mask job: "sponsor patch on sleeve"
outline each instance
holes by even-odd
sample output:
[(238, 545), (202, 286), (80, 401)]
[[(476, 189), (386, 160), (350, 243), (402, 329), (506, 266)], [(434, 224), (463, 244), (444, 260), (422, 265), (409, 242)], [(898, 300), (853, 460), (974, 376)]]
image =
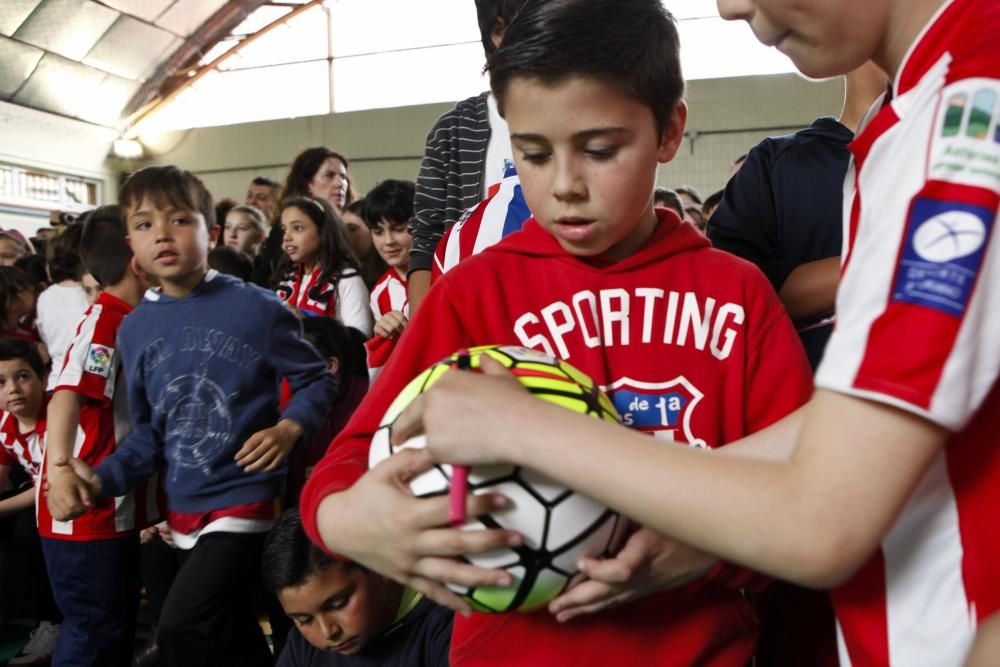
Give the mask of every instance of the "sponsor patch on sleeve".
[(944, 89), (931, 142), (929, 179), (963, 184), (1000, 191), (1000, 81), (983, 78), (970, 78), (953, 83)]
[(962, 317), (971, 295), (995, 218), (995, 211), (985, 206), (917, 197), (913, 203), (907, 225), (905, 243), (893, 288), (892, 301), (925, 306), (956, 317)]
[(91, 344), (88, 351), (84, 367), (84, 371), (90, 373), (106, 378), (110, 376), (115, 351), (114, 348), (97, 344)]

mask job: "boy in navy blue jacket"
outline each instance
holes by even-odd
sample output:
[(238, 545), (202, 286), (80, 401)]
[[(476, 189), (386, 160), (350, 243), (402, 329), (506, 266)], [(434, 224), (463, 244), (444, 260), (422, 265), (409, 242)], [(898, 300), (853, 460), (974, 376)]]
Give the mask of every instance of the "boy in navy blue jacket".
[[(300, 323), (273, 293), (207, 269), (207, 251), (214, 213), (210, 194), (194, 175), (174, 167), (150, 167), (131, 175), (120, 195), (129, 242), (141, 268), (159, 280), (161, 288), (148, 291), (141, 306), (121, 324), (118, 344), (127, 374), (129, 408), (134, 430), (127, 441), (93, 471), (74, 458), (71, 467), (96, 496), (118, 496), (151, 475), (161, 464), (168, 505), (168, 521), (175, 544), (182, 550), (182, 565), (164, 605), (158, 630), (163, 665), (269, 665), (272, 660), (249, 603), (265, 535), (279, 514), (284, 481), (284, 460), (294, 444), (317, 428), (335, 392), (335, 380), (313, 347), (302, 340)], [(282, 414), (278, 412), (280, 378), (289, 380), (294, 396)]]
[(447, 666), (452, 626), (452, 612), (411, 589), (353, 562), (328, 555), (310, 542), (302, 527), (298, 508), (285, 512), (268, 535), (263, 554), (263, 576), (265, 587), (276, 595), (284, 611), (295, 623), (277, 663), (278, 667), (441, 667)]

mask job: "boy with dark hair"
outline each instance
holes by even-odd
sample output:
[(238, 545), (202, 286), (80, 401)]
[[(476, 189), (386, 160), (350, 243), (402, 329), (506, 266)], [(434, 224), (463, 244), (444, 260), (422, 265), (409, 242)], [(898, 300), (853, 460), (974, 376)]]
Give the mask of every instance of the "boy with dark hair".
[(407, 273), (413, 240), (408, 227), (413, 218), (414, 183), (407, 181), (389, 179), (380, 183), (368, 193), (363, 211), (365, 223), (371, 231), (373, 244), (377, 252), (389, 267), (372, 288), (370, 299), (370, 308), (375, 322), (374, 335), (366, 344), (371, 379), (374, 380), (382, 366), (386, 363), (399, 337), (404, 331), (410, 316), (407, 291)]
[[(630, 434), (556, 410), (526, 395), (510, 378), (447, 374), (403, 419), (402, 438), (424, 425), (432, 459), (474, 465), (485, 461), (529, 466), (683, 541), (776, 576), (814, 587), (833, 588), (842, 665), (956, 665), (964, 663), (978, 625), (1000, 611), (1000, 557), (995, 508), (1000, 506), (1000, 365), (998, 289), (1000, 285), (1000, 237), (995, 226), (1000, 205), (1000, 142), (995, 141), (1000, 91), (1000, 4), (986, 0), (718, 0), (723, 18), (746, 20), (760, 41), (778, 46), (807, 77), (822, 78), (847, 73), (871, 59), (893, 79), (891, 92), (875, 104), (851, 145), (852, 160), (845, 183), (845, 252), (836, 305), (837, 323), (816, 376), (817, 389), (804, 409), (728, 448), (746, 456), (727, 456), (651, 444)], [(466, 586), (478, 581), (466, 571)]]
[(156, 481), (96, 501), (88, 514), (69, 521), (67, 510), (77, 506), (88, 492), (68, 467), (58, 464), (73, 456), (95, 466), (116, 449), (130, 432), (120, 351), (116, 341), (123, 320), (139, 302), (149, 283), (144, 273), (132, 263), (118, 207), (104, 207), (87, 216), (81, 235), (81, 258), (92, 274), (99, 275), (106, 288), (78, 323), (61, 368), (53, 369), (58, 377), (48, 411), (48, 428), (43, 481), (47, 486), (46, 502), (38, 505), (38, 525), (55, 598), (65, 618), (54, 655), (55, 664), (93, 664), (128, 665), (131, 660), (138, 600), (138, 531), (159, 519)]
[[(520, 344), (567, 360), (607, 389), (626, 422), (659, 440), (708, 449), (766, 426), (806, 401), (809, 392), (808, 368), (790, 322), (762, 274), (749, 264), (711, 248), (706, 239), (671, 211), (652, 207), (657, 166), (673, 158), (682, 140), (686, 118), (676, 25), (659, 0), (562, 0), (527, 2), (489, 63), (493, 91), (507, 120), (525, 198), (534, 217), (520, 230), (444, 275), (425, 300), (380, 379), (311, 477), (302, 496), (303, 524), (316, 543), (466, 612), (469, 608), (440, 582), (460, 583), (483, 572), (448, 557), (520, 544), (521, 537), (506, 531), (469, 531), (448, 528), (448, 498), (415, 499), (404, 486), (422, 457), (409, 449), (363, 474), (370, 440), (391, 401), (417, 373), (449, 353), (479, 344)], [(752, 614), (736, 587), (759, 583), (754, 577), (636, 525), (621, 550), (554, 602), (557, 613), (456, 616), (450, 659), (453, 665), (662, 665), (745, 665), (755, 645)], [(492, 495), (469, 498), (469, 514), (502, 513), (503, 500)], [(490, 570), (479, 581), (486, 586), (510, 586), (510, 574)], [(640, 572), (625, 583), (607, 570)], [(362, 517), (349, 511), (357, 505), (367, 508)], [(516, 425), (517, 412), (505, 414)]]
[[(465, 212), (491, 193), (493, 187), (503, 179), (505, 162), (513, 158), (506, 124), (496, 108), (496, 101), (488, 91), (458, 103), (455, 108), (441, 116), (428, 133), (424, 156), (416, 183), (414, 219), (409, 228), (414, 241), (410, 256), (408, 283), (408, 300), (415, 311), (430, 285), (435, 251), (443, 235)], [(526, 0), (475, 0), (481, 39), (487, 59), (495, 51), (504, 33)]]
[(416, 592), (350, 561), (341, 560), (326, 554), (310, 542), (302, 528), (299, 510), (293, 509), (282, 514), (268, 535), (262, 558), (262, 569), (266, 588), (276, 596), (295, 626), (277, 663), (279, 667), (360, 667), (366, 665), (405, 667), (443, 667), (447, 665), (453, 612), (436, 605)]
[(5, 496), (0, 494), (0, 520), (4, 524), (0, 532), (11, 535), (13, 543), (24, 552), (34, 585), (34, 600), (38, 624), (27, 644), (5, 664), (12, 665), (38, 664), (49, 661), (58, 638), (61, 617), (54, 601), (36, 526), (34, 507), (40, 481), (44, 446), (47, 397), (44, 392), (45, 365), (35, 346), (28, 341), (0, 336), (0, 449), (0, 492), (4, 489), (16, 464), (21, 467), (31, 482), (24, 488), (18, 488)]
[[(162, 464), (168, 507), (167, 519), (174, 543), (183, 551), (183, 563), (166, 600), (158, 628), (161, 660), (165, 665), (270, 664), (270, 657), (250, 602), (264, 536), (277, 516), (284, 482), (284, 456), (303, 435), (313, 432), (328, 409), (335, 382), (313, 348), (302, 340), (299, 320), (270, 292), (207, 269), (208, 234), (214, 213), (210, 193), (193, 174), (170, 166), (148, 167), (130, 176), (120, 195), (129, 242), (138, 265), (159, 281), (160, 289), (147, 291), (142, 306), (122, 324), (118, 341), (123, 365), (129, 370), (128, 399), (134, 430), (128, 439), (94, 471), (74, 457), (70, 463), (93, 499), (119, 495), (150, 477)], [(295, 393), (282, 414), (278, 415), (279, 379), (286, 378)]]

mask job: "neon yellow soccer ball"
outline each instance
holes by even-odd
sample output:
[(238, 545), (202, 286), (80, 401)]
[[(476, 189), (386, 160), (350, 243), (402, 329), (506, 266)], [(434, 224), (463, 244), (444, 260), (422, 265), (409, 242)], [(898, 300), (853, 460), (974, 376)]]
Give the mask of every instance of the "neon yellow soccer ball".
[[(514, 577), (513, 587), (451, 588), (466, 598), (475, 610), (483, 612), (531, 611), (541, 607), (561, 593), (577, 572), (576, 563), (581, 556), (601, 557), (609, 554), (620, 541), (625, 522), (615, 512), (583, 495), (566, 488), (529, 469), (509, 465), (473, 466), (468, 475), (469, 493), (500, 492), (512, 500), (510, 509), (470, 518), (465, 529), (502, 527), (519, 531), (524, 537), (523, 547), (501, 549), (465, 558), (469, 562), (480, 567), (505, 569)], [(613, 404), (593, 381), (568, 363), (530, 349), (513, 346), (484, 346), (470, 349), (461, 363), (476, 372), (483, 356), (489, 356), (508, 368), (533, 395), (579, 413), (610, 422), (621, 421)], [(424, 437), (413, 438), (400, 447), (393, 447), (389, 441), (395, 420), (407, 405), (450, 370), (460, 366), (460, 354), (456, 354), (430, 367), (407, 385), (391, 405), (373, 439), (368, 462), (371, 468), (403, 447), (424, 447)], [(411, 481), (411, 489), (417, 497), (448, 495), (452, 471), (450, 465), (438, 465)]]

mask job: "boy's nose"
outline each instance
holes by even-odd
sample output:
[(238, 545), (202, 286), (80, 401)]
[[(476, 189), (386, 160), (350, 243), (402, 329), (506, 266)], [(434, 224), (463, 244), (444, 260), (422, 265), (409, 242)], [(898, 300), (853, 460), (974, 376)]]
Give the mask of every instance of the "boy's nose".
[(575, 200), (581, 198), (586, 189), (573, 161), (569, 159), (555, 159), (555, 173), (552, 188), (553, 195), (560, 200)]
[(338, 639), (342, 632), (341, 628), (331, 619), (326, 619), (322, 617), (318, 617), (321, 631), (323, 637), (331, 641)]

